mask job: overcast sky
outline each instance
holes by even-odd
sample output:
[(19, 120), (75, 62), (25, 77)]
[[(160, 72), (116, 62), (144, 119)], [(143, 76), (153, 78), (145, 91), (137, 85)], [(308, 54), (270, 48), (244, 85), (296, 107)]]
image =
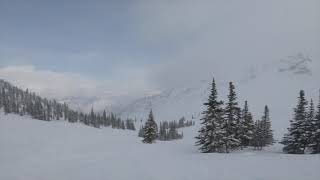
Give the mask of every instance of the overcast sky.
[(204, 79), (209, 79), (213, 74), (226, 81), (238, 78), (245, 70), (255, 66), (275, 62), (285, 57), (299, 53), (306, 54), (316, 61), (320, 61), (320, 0), (270, 0), (266, 1), (250, 0), (202, 0), (198, 1), (190, 0), (120, 0), (89, 0), (0, 0), (0, 76), (21, 86), (31, 88), (45, 95), (61, 97), (73, 95), (97, 95), (118, 96), (126, 94), (137, 96), (156, 92), (166, 88), (186, 86)]

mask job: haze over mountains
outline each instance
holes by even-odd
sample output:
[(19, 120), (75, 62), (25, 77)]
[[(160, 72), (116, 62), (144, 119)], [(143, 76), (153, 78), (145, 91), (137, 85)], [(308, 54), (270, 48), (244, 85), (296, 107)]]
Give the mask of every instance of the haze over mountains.
[[(150, 91), (144, 95), (124, 93), (116, 94), (106, 91), (108, 89), (107, 85), (101, 85), (92, 84), (92, 88), (78, 84), (80, 89), (76, 89), (77, 85), (72, 78), (60, 83), (66, 85), (67, 88), (72, 87), (69, 93), (60, 93), (53, 88), (48, 83), (48, 88), (38, 88), (32, 82), (24, 83), (18, 80), (19, 76), (13, 76), (7, 71), (2, 72), (3, 76), (16, 85), (31, 89), (43, 96), (58, 99), (59, 101), (68, 103), (74, 109), (88, 112), (92, 107), (97, 111), (102, 111), (105, 109), (109, 112), (114, 112), (125, 118), (127, 117), (145, 120), (150, 109), (152, 108), (158, 121), (169, 120), (176, 120), (184, 116), (188, 119), (195, 118), (199, 118), (203, 109), (203, 102), (206, 101), (209, 91), (212, 76), (215, 76), (218, 83), (219, 94), (221, 99), (226, 99), (227, 93), (227, 83), (231, 81), (235, 82), (239, 100), (241, 107), (246, 99), (249, 101), (250, 108), (253, 113), (255, 118), (260, 118), (264, 105), (269, 105), (270, 109), (276, 136), (282, 135), (288, 125), (289, 121), (288, 117), (291, 117), (293, 105), (295, 105), (296, 98), (300, 89), (305, 89), (308, 98), (313, 98), (315, 102), (318, 97), (319, 84), (317, 79), (320, 75), (318, 69), (320, 68), (318, 59), (314, 59), (305, 54), (299, 53), (281, 59), (260, 64), (252, 65), (248, 65), (247, 68), (239, 68), (237, 72), (232, 77), (228, 71), (214, 71), (214, 66), (211, 75), (203, 78), (197, 81), (190, 80), (190, 84), (168, 88), (167, 87), (154, 91)], [(50, 83), (56, 86), (60, 86), (58, 79)], [(70, 86), (73, 82), (75, 85)]]
[[(308, 99), (312, 98), (316, 103), (318, 99), (319, 87), (318, 78), (320, 73), (316, 70), (320, 68), (318, 61), (312, 61), (306, 55), (299, 54), (288, 58), (284, 61), (278, 61), (274, 63), (260, 65), (252, 68), (245, 72), (243, 76), (235, 80), (236, 84), (236, 89), (242, 107), (244, 100), (249, 100), (250, 108), (254, 115), (255, 119), (260, 118), (262, 114), (264, 105), (269, 105), (270, 109), (276, 136), (282, 135), (285, 131), (289, 121), (288, 117), (291, 117), (293, 108), (296, 102), (296, 98), (300, 89), (305, 89)], [(156, 116), (160, 119), (177, 119), (183, 116), (190, 118), (194, 117), (198, 118), (203, 108), (202, 104), (206, 101), (209, 93), (210, 83), (211, 79), (201, 81), (196, 85), (183, 88), (174, 88), (166, 90), (156, 95), (146, 97), (136, 100), (119, 111), (122, 116), (128, 116), (145, 119), (145, 117), (151, 106)], [(220, 98), (225, 100), (227, 96), (227, 80), (223, 79), (223, 75), (218, 74), (217, 77)]]

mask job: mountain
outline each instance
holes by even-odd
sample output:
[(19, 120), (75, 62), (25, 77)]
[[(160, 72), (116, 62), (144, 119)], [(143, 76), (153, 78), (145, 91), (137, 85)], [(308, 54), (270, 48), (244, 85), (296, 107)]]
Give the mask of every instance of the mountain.
[[(244, 101), (248, 99), (250, 108), (254, 115), (255, 119), (260, 118), (262, 115), (264, 105), (269, 105), (273, 122), (273, 127), (278, 138), (282, 136), (287, 127), (292, 114), (292, 110), (296, 104), (296, 98), (300, 89), (305, 89), (308, 98), (313, 98), (317, 103), (318, 99), (318, 92), (320, 87), (319, 80), (320, 75), (318, 70), (320, 67), (318, 62), (314, 61), (302, 54), (287, 57), (285, 60), (276, 61), (258, 66), (249, 68), (242, 77), (236, 78), (235, 83), (241, 108)], [(128, 117), (146, 120), (147, 115), (152, 107), (156, 120), (176, 120), (184, 116), (188, 119), (195, 118), (199, 118), (203, 109), (203, 104), (206, 100), (209, 94), (211, 79), (201, 81), (197, 84), (190, 87), (178, 88), (173, 88), (163, 91), (159, 94), (140, 98), (117, 110), (120, 115), (124, 117)], [(223, 81), (223, 79), (215, 79), (218, 83), (218, 90), (221, 99), (225, 100), (227, 96), (228, 85), (228, 81)], [(218, 76), (223, 77), (223, 75)]]
[(32, 117), (32, 118), (44, 121), (58, 121), (62, 120), (67, 121), (71, 123), (81, 123), (85, 125), (95, 127), (95, 128), (108, 127), (116, 128), (125, 130), (126, 129), (135, 130), (134, 121), (130, 119), (123, 120), (112, 113), (108, 114), (104, 112), (102, 113), (96, 113), (92, 108), (90, 113), (85, 113), (81, 111), (77, 111), (69, 107), (69, 105), (65, 102), (58, 102), (57, 100), (44, 98), (31, 91), (21, 89), (4, 80), (0, 79), (0, 110), (4, 110), (5, 114), (18, 114), (21, 116), (27, 115)]
[(66, 103), (72, 108), (78, 111), (83, 111), (88, 112), (93, 108), (96, 110), (101, 111), (105, 109), (106, 109), (106, 104), (110, 103), (108, 101), (108, 100), (94, 96), (90, 97), (73, 96), (69, 96), (69, 97), (60, 98), (59, 101), (59, 102)]
[[(279, 60), (271, 61), (266, 64), (262, 64), (258, 61), (253, 65), (245, 69), (232, 68), (235, 72), (212, 71), (218, 85), (219, 97), (223, 100), (227, 98), (228, 82), (232, 81), (235, 83), (241, 107), (246, 99), (249, 101), (250, 108), (254, 115), (255, 119), (260, 118), (265, 104), (269, 105), (276, 135), (282, 136), (288, 125), (289, 120), (292, 114), (292, 110), (296, 103), (296, 98), (300, 89), (304, 89), (309, 99), (312, 97), (316, 103), (318, 99), (318, 93), (320, 86), (319, 82), (320, 72), (320, 63), (318, 59), (313, 59), (301, 53)], [(125, 95), (119, 96), (115, 96), (111, 93), (101, 93), (102, 90), (98, 88), (97, 93), (85, 93), (82, 95), (78, 93), (73, 96), (58, 97), (57, 101), (63, 104), (65, 102), (73, 109), (79, 111), (89, 112), (93, 106), (95, 111), (100, 112), (107, 109), (107, 112), (114, 112), (124, 118), (128, 117), (145, 120), (151, 108), (153, 109), (155, 118), (158, 122), (166, 120), (168, 121), (177, 120), (184, 116), (189, 120), (193, 118), (198, 120), (203, 110), (203, 104), (207, 99), (210, 89), (211, 77), (201, 77), (198, 82), (182, 87), (176, 87), (166, 88), (151, 95), (141, 97)], [(55, 97), (53, 92), (52, 96)]]
[(202, 101), (203, 101), (207, 94), (208, 84), (203, 82), (204, 83), (199, 83), (199, 87), (181, 88), (174, 88), (166, 90), (156, 95), (148, 96), (138, 99), (129, 104), (118, 111), (121, 116), (134, 117), (138, 119), (145, 119), (147, 114), (150, 110), (152, 108), (155, 114), (155, 116), (162, 120), (169, 120), (178, 119), (184, 116), (190, 119), (193, 115), (194, 118), (199, 116), (199, 108), (201, 108)]

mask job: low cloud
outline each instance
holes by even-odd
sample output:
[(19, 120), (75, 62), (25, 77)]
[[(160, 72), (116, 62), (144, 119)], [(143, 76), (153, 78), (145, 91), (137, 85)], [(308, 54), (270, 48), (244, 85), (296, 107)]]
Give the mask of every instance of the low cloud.
[(253, 66), (272, 63), (290, 55), (300, 52), (304, 54), (308, 54), (314, 59), (320, 59), (319, 48), (319, 33), (320, 25), (319, 20), (320, 14), (315, 7), (320, 6), (319, 1), (279, 1), (275, 0), (260, 2), (258, 3), (250, 0), (238, 1), (219, 1), (203, 0), (196, 2), (191, 0), (181, 1), (175, 1), (166, 0), (162, 1), (144, 1), (136, 4), (132, 10), (137, 24), (136, 31), (143, 42), (156, 49), (169, 49), (160, 66), (155, 68), (157, 73), (151, 74), (155, 86), (161, 87), (184, 86), (199, 80), (210, 77), (214, 74), (217, 78), (225, 80), (237, 80), (243, 71)]
[(33, 66), (27, 65), (29, 66), (11, 66), (5, 67), (0, 69), (0, 76), (4, 79), (11, 82), (20, 87), (25, 89), (27, 88), (40, 94), (50, 98), (63, 98), (69, 96), (88, 96), (97, 93), (98, 82), (92, 79), (86, 78), (80, 75), (71, 73), (63, 73), (55, 72), (48, 70), (38, 70)]
[(64, 72), (56, 72), (49, 70), (40, 70), (31, 65), (24, 66), (9, 66), (0, 68), (0, 78), (10, 82), (23, 89), (28, 89), (42, 96), (52, 99), (56, 99), (66, 101), (70, 101), (78, 104), (73, 104), (74, 107), (80, 109), (87, 110), (94, 106), (94, 109), (101, 110), (112, 105), (127, 101), (140, 96), (154, 92), (146, 88), (146, 84), (142, 77), (144, 76), (144, 71), (127, 69), (125, 68), (119, 69), (119, 74), (122, 74), (111, 80), (105, 81), (100, 81), (80, 75), (80, 74)]
[[(304, 1), (296, 0), (272, 0), (260, 2), (250, 0), (236, 1), (220, 1), (202, 0), (196, 3), (192, 0), (176, 1), (169, 0), (157, 1), (150, 0), (131, 3), (123, 17), (116, 21), (128, 26), (118, 28), (116, 32), (104, 31), (100, 34), (90, 33), (90, 37), (83, 38), (82, 34), (86, 34), (85, 27), (77, 29), (79, 36), (75, 35), (71, 40), (64, 34), (58, 31), (55, 36), (62, 41), (55, 42), (51, 39), (42, 39), (31, 34), (32, 40), (18, 43), (18, 48), (14, 47), (14, 43), (4, 41), (0, 48), (0, 64), (5, 67), (0, 68), (0, 77), (16, 84), (23, 88), (29, 88), (43, 96), (62, 99), (71, 97), (81, 97), (89, 99), (104, 99), (104, 101), (96, 104), (110, 104), (122, 102), (135, 98), (156, 93), (163, 89), (179, 87), (191, 87), (202, 80), (209, 80), (213, 75), (218, 80), (226, 82), (254, 78), (268, 66), (273, 67), (281, 59), (299, 52), (307, 55), (316, 62), (320, 60), (320, 37), (319, 33), (320, 25), (319, 20), (320, 14), (317, 8), (320, 4), (317, 0)], [(91, 28), (97, 30), (105, 30), (103, 23), (95, 23)], [(35, 43), (43, 40), (48, 48), (39, 48), (42, 44)], [(106, 41), (102, 43), (97, 40), (105, 40), (104, 36), (110, 37), (110, 41)], [(24, 49), (34, 42), (36, 46)], [(65, 42), (69, 42), (67, 46), (59, 47)], [(19, 66), (23, 64), (33, 64), (30, 66)], [(38, 69), (43, 66), (49, 69)], [(79, 44), (88, 46), (78, 47)], [(75, 71), (79, 73), (69, 73)], [(63, 72), (52, 71), (58, 70)]]

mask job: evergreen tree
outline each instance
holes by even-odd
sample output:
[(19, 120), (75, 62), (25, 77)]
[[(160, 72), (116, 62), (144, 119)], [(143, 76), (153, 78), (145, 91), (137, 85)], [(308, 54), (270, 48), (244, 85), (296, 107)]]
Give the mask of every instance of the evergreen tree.
[(178, 129), (184, 127), (184, 125), (182, 126), (180, 119), (178, 123), (175, 121), (170, 121), (172, 122), (165, 121), (160, 123), (158, 139), (162, 141), (169, 141), (178, 139), (182, 139), (183, 137), (183, 133), (179, 134)]
[(290, 127), (288, 128), (288, 132), (284, 137), (281, 143), (285, 145), (283, 149), (284, 152), (291, 154), (304, 154), (306, 148), (308, 144), (308, 138), (306, 133), (307, 119), (306, 107), (308, 103), (307, 102), (305, 98), (305, 94), (303, 90), (301, 90), (300, 93), (298, 100), (298, 104), (296, 108), (294, 110), (294, 116), (292, 120), (290, 122)]
[(105, 126), (109, 126), (110, 125), (108, 121), (107, 114), (106, 116), (106, 112), (104, 109), (102, 117), (103, 121), (103, 125)]
[(240, 108), (236, 108), (236, 124), (235, 133), (234, 131), (236, 139), (239, 139), (240, 143), (239, 145), (242, 149), (243, 147), (242, 142), (244, 127), (243, 119), (242, 114), (242, 110)]
[[(313, 128), (312, 129), (312, 134), (311, 141), (309, 145), (309, 146), (314, 154), (319, 153), (320, 153), (320, 95), (319, 97), (319, 102), (317, 107), (317, 111), (314, 119), (312, 123)], [(310, 114), (312, 113), (309, 113), (309, 117), (310, 119)]]
[(121, 121), (121, 129), (125, 130), (126, 129), (124, 121)]
[(9, 99), (6, 92), (5, 88), (3, 86), (2, 90), (3, 102), (4, 110), (5, 114), (11, 113), (10, 112), (9, 103)]
[(126, 129), (131, 130), (135, 130), (135, 128), (134, 121), (130, 119), (127, 119), (126, 122)]
[(307, 141), (307, 145), (305, 146), (309, 147), (312, 142), (312, 138), (314, 133), (315, 123), (315, 110), (314, 106), (313, 99), (310, 100), (309, 108), (307, 113), (307, 117), (306, 121), (307, 121), (305, 125), (305, 134)]
[(255, 121), (253, 134), (253, 138), (251, 142), (251, 145), (256, 149), (261, 150), (263, 146), (262, 143), (263, 145), (262, 139), (263, 141), (262, 124), (260, 120), (256, 120), (258, 121)]
[(164, 141), (168, 140), (166, 127), (165, 126), (163, 123), (160, 123), (159, 130), (159, 140)]
[(154, 119), (154, 118), (153, 114), (152, 109), (149, 114), (149, 117), (145, 124), (144, 128), (143, 143), (147, 143), (150, 144), (154, 142), (156, 140), (157, 136), (157, 125)]
[(195, 138), (198, 140), (196, 143), (197, 146), (200, 146), (199, 150), (204, 153), (221, 152), (223, 147), (223, 137), (225, 132), (222, 130), (223, 124), (223, 107), (222, 109), (223, 102), (218, 100), (218, 94), (216, 88), (215, 80), (213, 79), (212, 83), (211, 92), (211, 93), (207, 102), (203, 104), (208, 108), (203, 113), (203, 119), (202, 117), (201, 122), (202, 128), (198, 131), (199, 135)]
[(93, 127), (97, 127), (96, 118), (93, 108), (92, 106), (90, 114), (90, 120), (89, 118), (90, 123)]
[(250, 145), (253, 138), (254, 132), (254, 124), (252, 115), (249, 110), (248, 102), (246, 100), (245, 103), (242, 116), (243, 120), (242, 124), (241, 137), (240, 136), (242, 146), (244, 146), (245, 147)]
[(180, 128), (185, 127), (185, 121), (186, 121), (185, 117), (181, 117), (183, 118), (179, 119), (178, 126)]
[(85, 114), (84, 119), (84, 124), (88, 126), (90, 125), (89, 119), (87, 114)]
[(176, 126), (174, 123), (172, 123), (169, 125), (168, 138), (169, 140), (178, 139), (179, 137), (178, 138), (179, 135), (177, 131)]
[(116, 128), (116, 123), (117, 119), (116, 121), (116, 116), (112, 113), (111, 112), (110, 119), (112, 128)]
[(229, 91), (228, 100), (225, 111), (225, 124), (226, 136), (224, 136), (224, 140), (225, 152), (229, 153), (231, 149), (232, 150), (233, 150), (239, 147), (241, 143), (241, 141), (237, 135), (238, 129), (237, 119), (238, 113), (238, 104), (236, 101), (237, 97), (235, 92), (235, 88), (232, 82), (230, 82), (229, 85)]
[[(28, 115), (36, 119), (45, 121), (58, 120), (63, 120), (67, 121), (71, 123), (80, 122), (86, 125), (91, 126), (98, 128), (102, 125), (103, 126), (108, 126), (112, 124), (112, 128), (124, 129), (126, 128), (125, 124), (126, 122), (112, 113), (108, 117), (105, 111), (101, 114), (93, 112), (93, 107), (89, 113), (84, 113), (73, 110), (65, 103), (60, 103), (55, 100), (51, 100), (38, 96), (34, 93), (29, 91), (28, 89), (24, 90), (18, 88), (5, 81), (0, 79), (0, 108), (3, 109), (6, 114), (11, 113), (22, 115)], [(135, 128), (133, 120), (128, 120), (127, 129), (131, 130), (135, 130)]]
[(264, 114), (261, 119), (261, 131), (262, 135), (261, 144), (261, 148), (266, 146), (271, 145), (274, 143), (273, 132), (271, 128), (270, 112), (268, 106), (265, 106), (264, 113)]

